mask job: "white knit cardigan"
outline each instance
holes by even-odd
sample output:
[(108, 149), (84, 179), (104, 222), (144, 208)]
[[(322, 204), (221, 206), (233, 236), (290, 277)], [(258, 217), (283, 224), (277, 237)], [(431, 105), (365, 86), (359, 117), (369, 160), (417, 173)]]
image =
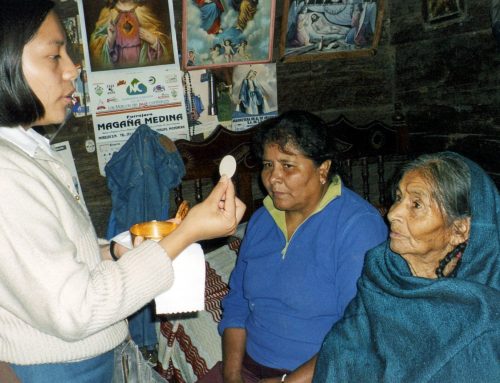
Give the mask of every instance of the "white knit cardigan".
[(104, 353), (122, 342), (128, 334), (128, 326), (124, 319), (170, 287), (173, 282), (173, 272), (171, 260), (157, 243), (148, 241), (126, 254), (117, 262), (101, 260), (98, 240), (87, 211), (76, 193), (70, 173), (61, 161), (38, 148), (33, 157), (7, 140), (0, 138), (0, 360), (18, 364), (34, 364), (82, 360)]

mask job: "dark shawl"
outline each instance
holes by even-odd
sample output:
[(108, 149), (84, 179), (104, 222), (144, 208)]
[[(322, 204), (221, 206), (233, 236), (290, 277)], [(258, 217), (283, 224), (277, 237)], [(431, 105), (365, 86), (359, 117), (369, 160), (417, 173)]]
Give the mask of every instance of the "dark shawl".
[(466, 162), (471, 171), (471, 224), (470, 237), (456, 277), (432, 280), (412, 276), (405, 260), (390, 250), (387, 242), (367, 253), (362, 275), (358, 281), (358, 293), (346, 310), (344, 318), (335, 325), (325, 339), (319, 354), (313, 382), (332, 382), (470, 382), (479, 383), (500, 382), (500, 265), (499, 257), (500, 197), (497, 189), (485, 172), (476, 164), (460, 156)]

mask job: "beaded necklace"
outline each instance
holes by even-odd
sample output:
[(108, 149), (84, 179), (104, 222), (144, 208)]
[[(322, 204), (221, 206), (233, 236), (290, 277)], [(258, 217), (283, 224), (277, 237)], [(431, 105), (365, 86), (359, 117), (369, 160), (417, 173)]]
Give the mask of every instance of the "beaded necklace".
[(188, 123), (188, 131), (190, 140), (195, 134), (195, 118), (196, 112), (194, 99), (194, 95), (192, 85), (191, 76), (189, 72), (185, 70), (183, 77), (184, 94)]
[[(450, 252), (439, 262), (439, 266), (436, 270), (436, 274), (438, 278), (449, 277), (455, 277), (459, 266), (461, 261), (462, 256), (467, 244), (465, 241), (457, 246)], [(456, 264), (452, 271), (446, 276), (444, 274), (444, 268), (455, 258), (457, 259)]]

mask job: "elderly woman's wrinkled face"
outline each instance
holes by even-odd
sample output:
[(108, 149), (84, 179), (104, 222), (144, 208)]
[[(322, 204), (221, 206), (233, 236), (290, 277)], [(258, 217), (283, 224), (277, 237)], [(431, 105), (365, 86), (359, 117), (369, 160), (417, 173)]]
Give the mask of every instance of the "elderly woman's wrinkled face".
[(442, 258), (457, 245), (453, 228), (448, 225), (442, 212), (433, 196), (433, 186), (417, 171), (411, 171), (402, 178), (397, 189), (395, 201), (388, 214), (388, 219), (390, 223), (390, 248), (408, 261), (432, 263), (438, 262)]
[(310, 214), (315, 209), (323, 194), (324, 190), (327, 186), (327, 176), (330, 162), (326, 161), (318, 168), (311, 159), (305, 157), (299, 150), (287, 144), (285, 153), (275, 144), (265, 145), (263, 156), (263, 169), (261, 175), (262, 181), (276, 208), (280, 210), (298, 212), (306, 216)]

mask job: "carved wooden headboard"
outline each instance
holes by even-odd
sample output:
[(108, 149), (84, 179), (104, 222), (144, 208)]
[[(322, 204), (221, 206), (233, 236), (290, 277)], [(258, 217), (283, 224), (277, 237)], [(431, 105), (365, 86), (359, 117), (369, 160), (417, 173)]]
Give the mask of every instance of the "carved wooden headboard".
[(345, 184), (376, 206), (384, 213), (390, 203), (389, 192), (389, 184), (400, 166), (409, 159), (409, 149), (407, 128), (403, 119), (391, 126), (376, 120), (372, 121), (367, 124), (357, 126), (342, 115), (336, 119), (328, 123), (329, 128), (330, 140), (338, 152), (339, 171)]

